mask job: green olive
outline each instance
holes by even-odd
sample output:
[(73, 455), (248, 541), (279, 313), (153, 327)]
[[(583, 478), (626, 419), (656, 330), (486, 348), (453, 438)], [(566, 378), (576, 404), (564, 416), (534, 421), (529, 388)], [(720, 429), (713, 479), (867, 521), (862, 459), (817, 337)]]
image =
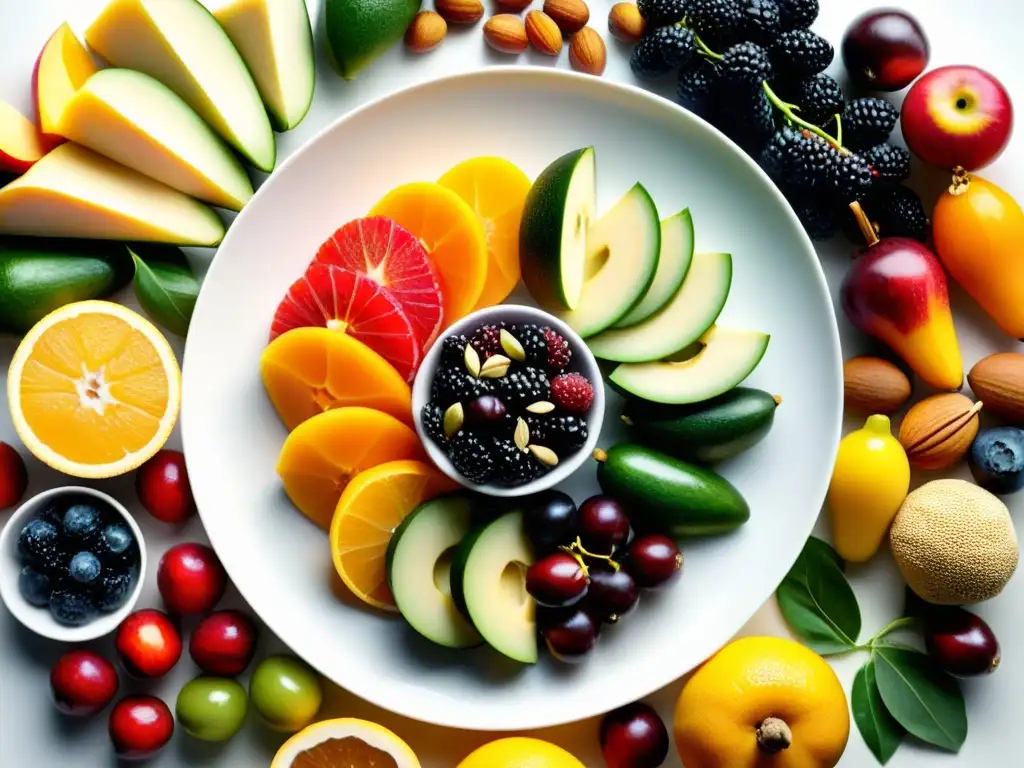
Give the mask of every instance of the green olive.
[(188, 734), (203, 741), (222, 742), (231, 739), (243, 725), (247, 710), (247, 695), (242, 685), (231, 679), (201, 676), (187, 683), (178, 694), (176, 705), (176, 718)]
[(255, 668), (250, 681), (250, 698), (255, 709), (272, 729), (287, 733), (297, 732), (312, 722), (321, 706), (323, 693), (318, 675), (304, 662), (293, 656), (273, 656), (265, 659)]

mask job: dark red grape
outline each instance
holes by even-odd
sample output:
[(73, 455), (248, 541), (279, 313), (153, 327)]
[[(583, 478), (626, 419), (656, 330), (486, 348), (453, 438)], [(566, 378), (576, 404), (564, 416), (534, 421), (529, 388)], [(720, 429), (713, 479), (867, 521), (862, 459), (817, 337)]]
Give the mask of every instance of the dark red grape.
[(925, 643), (928, 654), (946, 672), (962, 678), (992, 673), (1000, 663), (1000, 646), (990, 626), (980, 617), (961, 608), (943, 608), (928, 612), (925, 619)]
[(596, 646), (599, 624), (585, 611), (579, 610), (568, 615), (563, 621), (549, 625), (541, 631), (551, 654), (560, 661), (567, 663), (578, 663)]
[(651, 588), (664, 584), (680, 572), (683, 560), (682, 554), (674, 541), (669, 537), (659, 534), (651, 534), (636, 538), (629, 547), (628, 569), (640, 587)]
[(468, 409), (470, 422), (483, 425), (500, 422), (505, 418), (507, 411), (505, 404), (497, 397), (492, 395), (482, 395), (469, 402)]
[(844, 64), (853, 83), (861, 88), (880, 91), (897, 91), (906, 87), (926, 69), (930, 53), (929, 44), (921, 27), (913, 17), (902, 11), (888, 9), (868, 13), (855, 20), (846, 31), (842, 44), (842, 56)]
[(608, 496), (598, 495), (585, 500), (579, 507), (579, 529), (581, 541), (585, 549), (594, 554), (611, 554), (615, 549), (627, 541), (631, 532), (629, 519), (621, 505), (614, 499)]
[(608, 713), (603, 719), (600, 728), (600, 743), (607, 768), (659, 768), (667, 758), (670, 744), (667, 728), (655, 710), (643, 702), (635, 702)]
[(630, 611), (637, 603), (639, 596), (639, 590), (633, 577), (625, 570), (592, 569), (590, 573), (590, 584), (587, 596), (587, 611), (597, 619), (609, 623), (613, 623)]
[(588, 576), (580, 562), (570, 554), (563, 552), (556, 552), (545, 557), (535, 563), (527, 570), (525, 582), (527, 591), (538, 604), (548, 607), (565, 607), (576, 604), (588, 593)]
[(568, 546), (574, 541), (577, 535), (578, 517), (577, 508), (571, 497), (564, 493), (556, 490), (551, 490), (533, 496), (524, 512), (524, 529), (538, 556), (554, 551), (560, 546)]

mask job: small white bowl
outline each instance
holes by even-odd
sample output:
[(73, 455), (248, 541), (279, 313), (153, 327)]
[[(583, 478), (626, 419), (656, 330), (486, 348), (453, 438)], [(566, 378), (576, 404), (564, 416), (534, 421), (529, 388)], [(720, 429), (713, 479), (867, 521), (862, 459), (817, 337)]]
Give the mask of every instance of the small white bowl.
[[(28, 629), (43, 637), (62, 642), (79, 643), (93, 640), (113, 632), (132, 610), (141, 593), (146, 570), (146, 548), (142, 533), (132, 516), (117, 500), (102, 492), (87, 487), (65, 486), (45, 491), (26, 501), (13, 513), (0, 534), (0, 597), (10, 612)], [(133, 591), (124, 604), (115, 612), (98, 615), (95, 619), (80, 627), (64, 626), (53, 619), (48, 609), (33, 606), (24, 599), (19, 588), (19, 574), (23, 567), (17, 555), (17, 541), (23, 527), (54, 501), (67, 496), (89, 496), (114, 509), (133, 533), (139, 550), (138, 576)]]
[[(498, 305), (473, 312), (447, 328), (428, 352), (420, 366), (413, 385), (412, 402), (415, 427), (430, 458), (445, 474), (468, 489), (479, 493), (497, 497), (520, 497), (547, 490), (566, 479), (589, 458), (599, 439), (604, 417), (605, 403), (604, 383), (596, 360), (584, 342), (567, 324), (548, 313), (534, 307), (508, 304)], [(530, 323), (552, 328), (568, 342), (573, 354), (569, 370), (584, 375), (594, 386), (594, 401), (586, 416), (589, 440), (568, 459), (560, 462), (550, 471), (535, 480), (517, 487), (507, 487), (490, 484), (476, 484), (469, 481), (458, 472), (445, 452), (427, 435), (422, 420), (422, 409), (430, 399), (434, 377), (439, 365), (443, 339), (449, 336), (463, 334), (470, 336), (481, 326), (501, 323)]]

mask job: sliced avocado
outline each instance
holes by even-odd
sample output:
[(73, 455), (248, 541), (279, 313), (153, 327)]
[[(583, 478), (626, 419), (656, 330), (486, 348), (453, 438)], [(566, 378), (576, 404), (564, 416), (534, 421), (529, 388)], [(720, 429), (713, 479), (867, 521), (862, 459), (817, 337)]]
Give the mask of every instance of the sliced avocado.
[(538, 655), (535, 603), (525, 590), (525, 572), (534, 560), (532, 549), (524, 532), (522, 511), (513, 511), (505, 514), (488, 524), (476, 529), (463, 539), (453, 557), (451, 575), (453, 596), (488, 644), (507, 657), (523, 663), (536, 663)]
[(640, 302), (651, 285), (658, 265), (661, 243), (661, 228), (655, 204), (646, 189), (638, 183), (587, 231), (587, 273), (578, 307), (557, 314), (583, 338), (597, 334), (618, 322)]
[(328, 0), (323, 4), (328, 58), (333, 69), (346, 80), (352, 80), (364, 69), (403, 37), (406, 30), (421, 6), (421, 0)]
[(483, 640), (467, 618), (459, 610), (452, 597), (450, 571), (455, 548), (473, 527), (473, 503), (468, 493), (456, 493), (435, 498), (421, 505), (410, 514), (394, 532), (387, 548), (386, 563), (387, 578), (398, 609), (412, 628), (431, 641), (449, 648), (468, 648), (482, 644)]
[(528, 193), (521, 220), (519, 240), (520, 264), (524, 283), (536, 301), (549, 310), (575, 309), (580, 303), (585, 275), (588, 232), (596, 216), (596, 172), (594, 149), (589, 147), (570, 152), (557, 159), (540, 173)]
[(654, 402), (673, 404), (696, 403), (718, 396), (741, 383), (759, 364), (768, 346), (770, 336), (762, 332), (713, 326), (699, 339), (702, 347), (693, 357), (678, 362), (624, 363), (615, 368), (609, 377), (610, 382), (618, 388), (634, 396)]
[(652, 283), (641, 302), (613, 327), (622, 328), (638, 324), (645, 320), (663, 308), (676, 294), (681, 286), (690, 268), (694, 252), (694, 227), (689, 209), (685, 209), (673, 216), (661, 221), (661, 245), (657, 269)]
[(595, 356), (608, 360), (635, 363), (657, 361), (675, 354), (698, 340), (716, 321), (726, 302), (731, 285), (732, 261), (730, 254), (718, 253), (700, 253), (695, 255), (685, 281), (670, 302), (654, 315), (639, 324), (623, 329), (610, 329), (586, 342)]

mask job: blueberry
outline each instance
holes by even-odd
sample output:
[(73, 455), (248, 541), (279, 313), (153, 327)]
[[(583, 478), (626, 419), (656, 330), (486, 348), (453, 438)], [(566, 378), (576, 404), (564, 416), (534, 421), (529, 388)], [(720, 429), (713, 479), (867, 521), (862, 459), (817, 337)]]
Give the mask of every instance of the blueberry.
[(102, 513), (92, 505), (84, 503), (76, 503), (69, 507), (63, 517), (63, 533), (69, 540), (89, 547), (98, 541), (100, 535), (102, 520)]
[(1024, 488), (1024, 431), (1016, 427), (1003, 426), (986, 429), (979, 433), (972, 444), (968, 458), (970, 470), (978, 485), (993, 493), (1004, 495), (1014, 493)]
[(97, 608), (85, 593), (72, 587), (64, 586), (58, 586), (50, 595), (50, 609), (52, 617), (60, 624), (73, 627), (81, 626), (92, 620), (97, 615)]
[(84, 586), (91, 586), (98, 584), (102, 569), (99, 559), (91, 552), (84, 551), (76, 553), (72, 558), (68, 568), (69, 576), (75, 581)]
[(23, 563), (36, 565), (41, 569), (51, 573), (57, 571), (66, 562), (62, 555), (57, 527), (39, 518), (31, 520), (22, 530), (17, 541), (17, 552)]
[(104, 612), (113, 612), (120, 608), (128, 598), (135, 584), (135, 571), (117, 572), (106, 570), (102, 576), (96, 600), (98, 608)]
[(19, 575), (19, 590), (26, 601), (35, 607), (45, 607), (49, 604), (52, 587), (50, 577), (30, 566), (24, 566)]
[(112, 523), (103, 528), (100, 539), (95, 551), (102, 561), (111, 567), (119, 569), (130, 567), (136, 564), (138, 560), (138, 548), (131, 530), (125, 525), (121, 523)]

